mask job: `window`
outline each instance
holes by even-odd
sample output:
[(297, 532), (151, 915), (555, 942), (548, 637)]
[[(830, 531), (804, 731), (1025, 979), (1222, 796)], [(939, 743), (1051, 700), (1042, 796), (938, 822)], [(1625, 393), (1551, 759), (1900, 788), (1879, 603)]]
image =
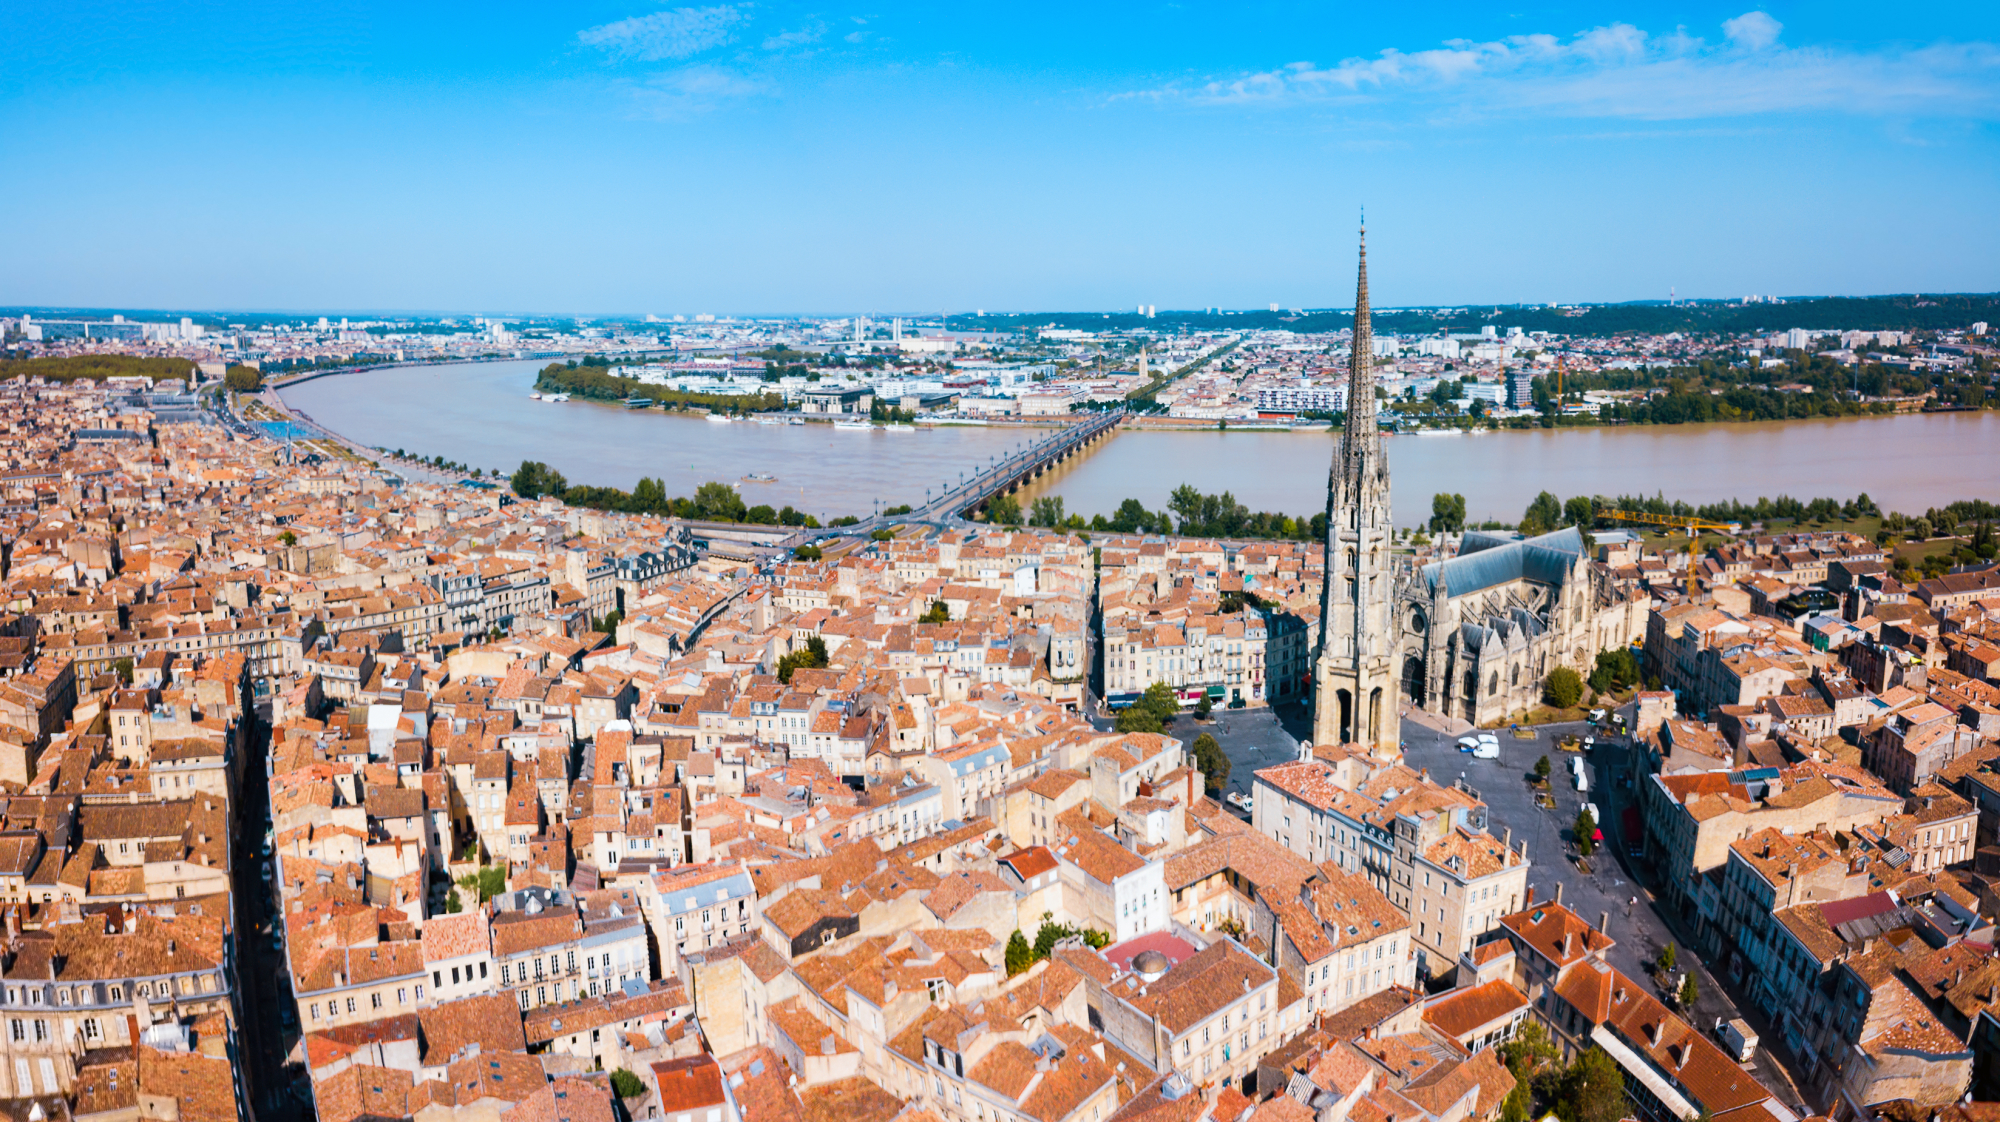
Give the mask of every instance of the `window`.
[(353, 1013), (357, 1011), (355, 998), (351, 997), (346, 999), (347, 1009), (348, 1013)]
[(407, 1004), (407, 996), (405, 987), (399, 987), (397, 991), (397, 1000), (398, 1004)]
[(371, 994), (371, 1007), (375, 1009), (381, 1009), (383, 1004), (382, 995), (378, 992)]

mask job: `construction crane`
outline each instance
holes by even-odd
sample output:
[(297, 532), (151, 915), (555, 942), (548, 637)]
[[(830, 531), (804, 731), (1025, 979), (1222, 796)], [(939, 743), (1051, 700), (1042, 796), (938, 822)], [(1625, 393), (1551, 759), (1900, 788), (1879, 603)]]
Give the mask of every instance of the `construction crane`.
[(1595, 515), (1599, 520), (1633, 522), (1683, 530), (1690, 536), (1687, 545), (1686, 592), (1690, 602), (1697, 596), (1697, 546), (1700, 533), (1705, 531), (1735, 534), (1741, 531), (1741, 523), (1722, 523), (1684, 515), (1657, 515), (1605, 507), (1596, 509)]

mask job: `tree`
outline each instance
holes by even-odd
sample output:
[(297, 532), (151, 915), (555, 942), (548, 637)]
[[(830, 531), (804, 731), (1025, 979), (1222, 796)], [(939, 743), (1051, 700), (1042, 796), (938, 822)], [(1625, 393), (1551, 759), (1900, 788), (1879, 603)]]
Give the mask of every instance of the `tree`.
[(694, 517), (705, 520), (738, 522), (743, 520), (747, 512), (747, 508), (740, 496), (726, 483), (711, 481), (699, 485), (693, 497)]
[(993, 524), (1018, 525), (1022, 522), (1020, 503), (1011, 495), (1003, 494), (994, 497), (987, 502), (987, 520)]
[(1033, 501), (1028, 524), (1036, 527), (1053, 528), (1060, 527), (1066, 519), (1064, 508), (1064, 499), (1060, 496), (1042, 496)]
[(511, 486), (518, 496), (524, 499), (531, 500), (544, 496), (561, 499), (568, 488), (566, 481), (562, 475), (541, 462), (524, 460), (510, 479)]
[(1548, 756), (1544, 755), (1539, 758), (1534, 767), (1534, 773), (1539, 781), (1546, 783), (1552, 774), (1552, 765)]
[(1428, 525), (1431, 531), (1441, 533), (1462, 531), (1465, 525), (1466, 513), (1466, 503), (1463, 495), (1454, 493), (1438, 493), (1433, 496), (1432, 506), (1433, 512)]
[(228, 390), (241, 393), (256, 392), (261, 389), (263, 380), (261, 372), (256, 368), (245, 365), (231, 365), (226, 370), (224, 384)]
[(1694, 972), (1690, 970), (1685, 975), (1678, 994), (1678, 1002), (1683, 1010), (1691, 1010), (1697, 1002), (1699, 994), (1698, 986)]
[(1498, 1046), (1500, 1057), (1515, 1077), (1524, 1085), (1536, 1074), (1540, 1067), (1556, 1058), (1557, 1050), (1546, 1030), (1539, 1022), (1529, 1019), (1521, 1022), (1513, 1038)]
[(1573, 829), (1579, 854), (1586, 858), (1592, 855), (1595, 849), (1595, 835), (1597, 828), (1597, 823), (1593, 815), (1587, 810), (1580, 810)]
[(1156, 734), (1162, 732), (1162, 724), (1152, 711), (1142, 704), (1135, 703), (1119, 712), (1114, 723), (1115, 730), (1120, 733), (1151, 733)]
[(1220, 793), (1227, 781), (1231, 766), (1230, 761), (1212, 734), (1204, 732), (1193, 742), (1192, 751), (1195, 765), (1206, 777), (1206, 787), (1211, 794)]
[(450, 890), (446, 900), (445, 911), (449, 914), (456, 914), (464, 912), (464, 904), (456, 887)]
[(941, 624), (951, 622), (950, 608), (942, 599), (932, 601), (923, 615), (919, 618), (918, 622), (929, 624)]
[(1207, 720), (1212, 714), (1213, 703), (1205, 690), (1196, 704), (1195, 715), (1199, 720)]
[(1627, 647), (1621, 647), (1614, 650), (1600, 652), (1596, 657), (1595, 665), (1588, 680), (1590, 687), (1600, 694), (1616, 693), (1642, 681), (1642, 669), (1635, 654)]
[(1550, 532), (1562, 524), (1563, 508), (1560, 500), (1553, 493), (1544, 490), (1528, 506), (1518, 528), (1523, 536), (1531, 537)]
[(1165, 682), (1153, 682), (1144, 692), (1139, 704), (1147, 708), (1163, 726), (1171, 721), (1179, 712), (1179, 702), (1172, 689)]
[(1582, 698), (1583, 681), (1574, 669), (1560, 665), (1549, 672), (1544, 683), (1545, 700), (1552, 706), (1559, 709), (1573, 708)]
[(820, 546), (814, 545), (805, 545), (797, 548), (794, 555), (796, 560), (805, 561), (817, 561), (823, 559), (823, 552)]
[(1554, 1104), (1556, 1114), (1565, 1122), (1620, 1122), (1628, 1113), (1624, 1087), (1624, 1076), (1616, 1061), (1601, 1048), (1594, 1046), (1577, 1060), (1565, 1074)]
[(827, 667), (829, 659), (828, 651), (823, 638), (817, 634), (808, 637), (805, 646), (799, 650), (781, 656), (777, 669), (777, 675), (781, 682), (789, 683), (797, 668), (821, 669)]
[(288, 548), (295, 546), (298, 540), (296, 533), (288, 529), (280, 533), (278, 540), (281, 545)]
[(1565, 524), (1588, 528), (1595, 520), (1595, 504), (1591, 498), (1584, 496), (1571, 497), (1564, 505), (1563, 514)]
[(1007, 942), (1005, 952), (1005, 967), (1009, 978), (1028, 970), (1035, 960), (1034, 951), (1020, 930), (1016, 928)]
[(611, 1072), (610, 1081), (612, 1089), (622, 1099), (630, 1099), (640, 1097), (646, 1093), (645, 1083), (634, 1073), (624, 1067)]
[(1662, 972), (1674, 969), (1677, 961), (1677, 956), (1675, 944), (1669, 940), (1661, 949), (1655, 960), (1656, 968)]
[(125, 686), (131, 686), (134, 675), (134, 664), (132, 659), (127, 657), (114, 660), (112, 667), (114, 673)]
[(776, 510), (767, 504), (761, 504), (748, 508), (743, 519), (748, 523), (760, 525), (776, 525), (778, 521), (778, 515)]

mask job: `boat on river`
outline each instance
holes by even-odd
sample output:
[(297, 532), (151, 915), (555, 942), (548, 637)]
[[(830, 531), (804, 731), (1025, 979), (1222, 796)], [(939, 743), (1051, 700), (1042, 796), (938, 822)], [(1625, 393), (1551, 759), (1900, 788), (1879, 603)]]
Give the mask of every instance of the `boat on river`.
[(716, 413), (710, 413), (705, 416), (707, 421), (713, 423), (720, 423), (724, 424), (733, 423), (735, 419), (729, 415)]
[(835, 423), (833, 427), (837, 429), (866, 431), (873, 430), (876, 426), (866, 421), (841, 421)]
[(777, 478), (774, 474), (766, 472), (750, 472), (743, 479), (754, 482), (775, 482)]

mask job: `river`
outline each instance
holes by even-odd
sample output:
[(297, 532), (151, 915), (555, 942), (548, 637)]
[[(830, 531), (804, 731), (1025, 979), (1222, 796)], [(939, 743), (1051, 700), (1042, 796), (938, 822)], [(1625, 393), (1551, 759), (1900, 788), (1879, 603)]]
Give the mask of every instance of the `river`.
[[(793, 506), (821, 517), (870, 513), (876, 504), (922, 503), (925, 489), (1034, 438), (1039, 430), (950, 426), (904, 433), (844, 431), (825, 425), (714, 424), (693, 417), (581, 402), (547, 404), (527, 397), (543, 359), (489, 363), (385, 368), (309, 381), (283, 392), (286, 403), (358, 442), (510, 471), (526, 458), (548, 462), (573, 482), (630, 488), (641, 474), (662, 478), (669, 494), (689, 495), (699, 483), (768, 471), (775, 483), (740, 482), (746, 502)], [(2000, 498), (2000, 413), (1985, 412), (1760, 423), (1508, 431), (1469, 436), (1387, 437), (1397, 525), (1417, 525), (1428, 518), (1434, 492), (1465, 494), (1469, 518), (1515, 521), (1533, 496), (1545, 488), (1560, 496), (1658, 492), (1693, 503), (1784, 494), (1845, 500), (1864, 491), (1885, 508), (1913, 512), (1958, 498)], [(1229, 491), (1250, 508), (1308, 515), (1324, 508), (1326, 473), (1335, 438), (1325, 432), (1126, 431), (1038, 482), (1029, 494), (1060, 494), (1070, 512), (1107, 515), (1127, 496), (1158, 510), (1181, 482), (1209, 492)]]
[[(872, 514), (878, 499), (882, 506), (923, 503), (925, 490), (1049, 432), (1042, 428), (951, 426), (900, 432), (839, 430), (824, 422), (799, 425), (707, 422), (703, 417), (580, 401), (548, 403), (528, 398), (543, 360), (391, 367), (315, 379), (281, 391), (286, 404), (358, 443), (511, 472), (525, 459), (546, 462), (572, 482), (630, 489), (642, 475), (661, 478), (669, 495), (691, 495), (699, 484), (713, 480), (736, 483), (746, 503), (793, 507), (821, 518)], [(751, 472), (775, 474), (775, 483), (744, 481)]]
[[(1478, 436), (1395, 436), (1384, 439), (1391, 471), (1394, 522), (1402, 527), (1428, 520), (1433, 493), (1448, 491), (1465, 495), (1469, 520), (1517, 521), (1535, 495), (1546, 489), (1561, 497), (1655, 493), (1693, 503), (1778, 496), (1847, 500), (1864, 491), (1883, 508), (1913, 513), (1960, 498), (2000, 499), (2000, 414), (1990, 411), (1800, 421), (1489, 432)], [(1208, 492), (1229, 491), (1249, 508), (1301, 515), (1324, 510), (1326, 478), (1336, 437), (1330, 433), (1229, 432), (1124, 431), (1095, 454), (1039, 479), (1033, 493), (1062, 495), (1068, 512), (1109, 514), (1127, 496), (1158, 510), (1182, 481)]]

